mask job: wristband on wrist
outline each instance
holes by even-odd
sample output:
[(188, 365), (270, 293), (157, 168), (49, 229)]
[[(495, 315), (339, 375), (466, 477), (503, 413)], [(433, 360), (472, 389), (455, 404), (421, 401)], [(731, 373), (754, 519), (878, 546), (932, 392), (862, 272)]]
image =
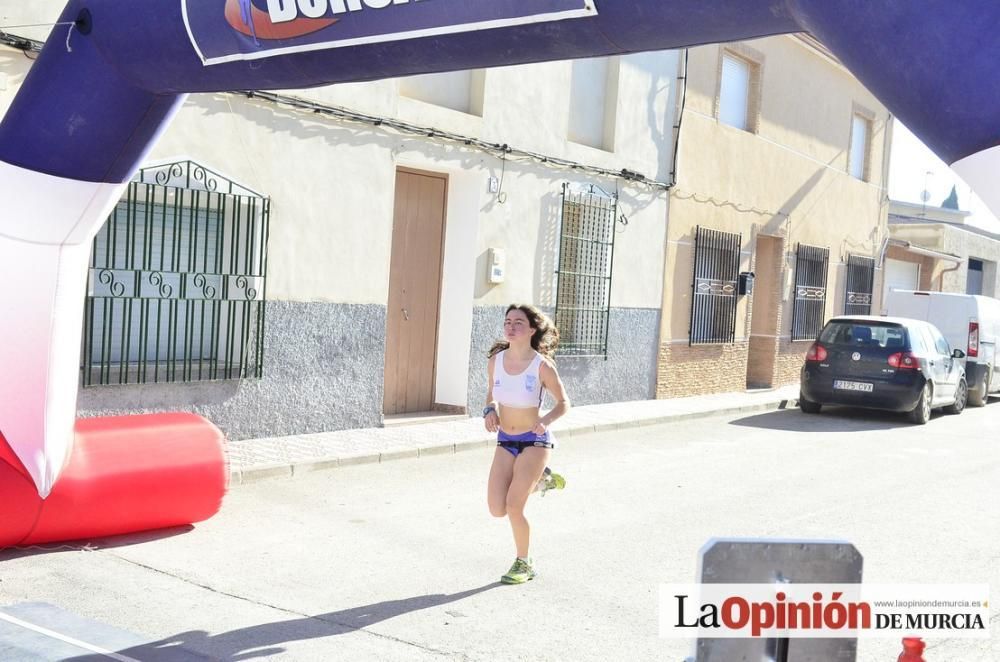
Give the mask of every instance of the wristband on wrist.
[(483, 409), (482, 414), (484, 418), (489, 415), (490, 412), (496, 413), (496, 407), (491, 404), (492, 405), (488, 405)]

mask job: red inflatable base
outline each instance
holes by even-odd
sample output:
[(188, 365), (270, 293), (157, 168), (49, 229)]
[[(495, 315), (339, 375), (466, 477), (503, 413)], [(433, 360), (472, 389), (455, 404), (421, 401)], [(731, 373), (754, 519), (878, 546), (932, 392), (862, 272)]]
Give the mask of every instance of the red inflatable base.
[(226, 489), (228, 476), (224, 453), (224, 435), (216, 426), (196, 414), (169, 414), (83, 419), (76, 423), (76, 437), (70, 461), (47, 499), (41, 500), (31, 479), (5, 440), (0, 434), (0, 547), (85, 539), (184, 525), (206, 520), (218, 512)]

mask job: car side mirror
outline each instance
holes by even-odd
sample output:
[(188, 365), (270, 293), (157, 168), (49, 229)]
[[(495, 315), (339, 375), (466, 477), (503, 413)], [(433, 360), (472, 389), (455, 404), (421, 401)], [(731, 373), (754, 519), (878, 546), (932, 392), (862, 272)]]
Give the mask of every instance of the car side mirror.
[(966, 354), (960, 349), (955, 349), (952, 353), (952, 357), (956, 359), (960, 359), (965, 358)]

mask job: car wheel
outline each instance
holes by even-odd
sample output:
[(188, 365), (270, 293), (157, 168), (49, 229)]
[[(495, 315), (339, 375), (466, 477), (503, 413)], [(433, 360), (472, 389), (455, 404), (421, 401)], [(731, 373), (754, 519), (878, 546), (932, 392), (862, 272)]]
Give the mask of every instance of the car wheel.
[(921, 394), (920, 399), (914, 409), (908, 414), (911, 421), (917, 424), (925, 424), (930, 420), (931, 414), (932, 390), (932, 386), (930, 382), (926, 382)]
[(982, 381), (977, 393), (970, 394), (968, 398), (968, 404), (978, 407), (984, 406), (987, 404), (990, 385), (990, 376), (992, 372), (992, 366), (987, 366), (982, 378)]
[(807, 399), (800, 393), (798, 401), (800, 410), (804, 413), (811, 414), (815, 414), (820, 413), (822, 406), (821, 404)]
[(965, 379), (961, 379), (956, 390), (956, 398), (953, 404), (945, 408), (946, 413), (956, 415), (961, 414), (965, 407), (968, 399), (968, 389)]

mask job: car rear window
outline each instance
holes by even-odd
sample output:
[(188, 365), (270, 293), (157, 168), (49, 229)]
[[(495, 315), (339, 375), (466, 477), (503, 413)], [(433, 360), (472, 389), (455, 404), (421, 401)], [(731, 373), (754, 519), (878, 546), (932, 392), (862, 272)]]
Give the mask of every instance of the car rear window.
[(824, 344), (862, 346), (904, 350), (908, 347), (907, 329), (899, 325), (872, 322), (852, 321), (832, 321), (826, 325), (820, 335), (819, 341)]

